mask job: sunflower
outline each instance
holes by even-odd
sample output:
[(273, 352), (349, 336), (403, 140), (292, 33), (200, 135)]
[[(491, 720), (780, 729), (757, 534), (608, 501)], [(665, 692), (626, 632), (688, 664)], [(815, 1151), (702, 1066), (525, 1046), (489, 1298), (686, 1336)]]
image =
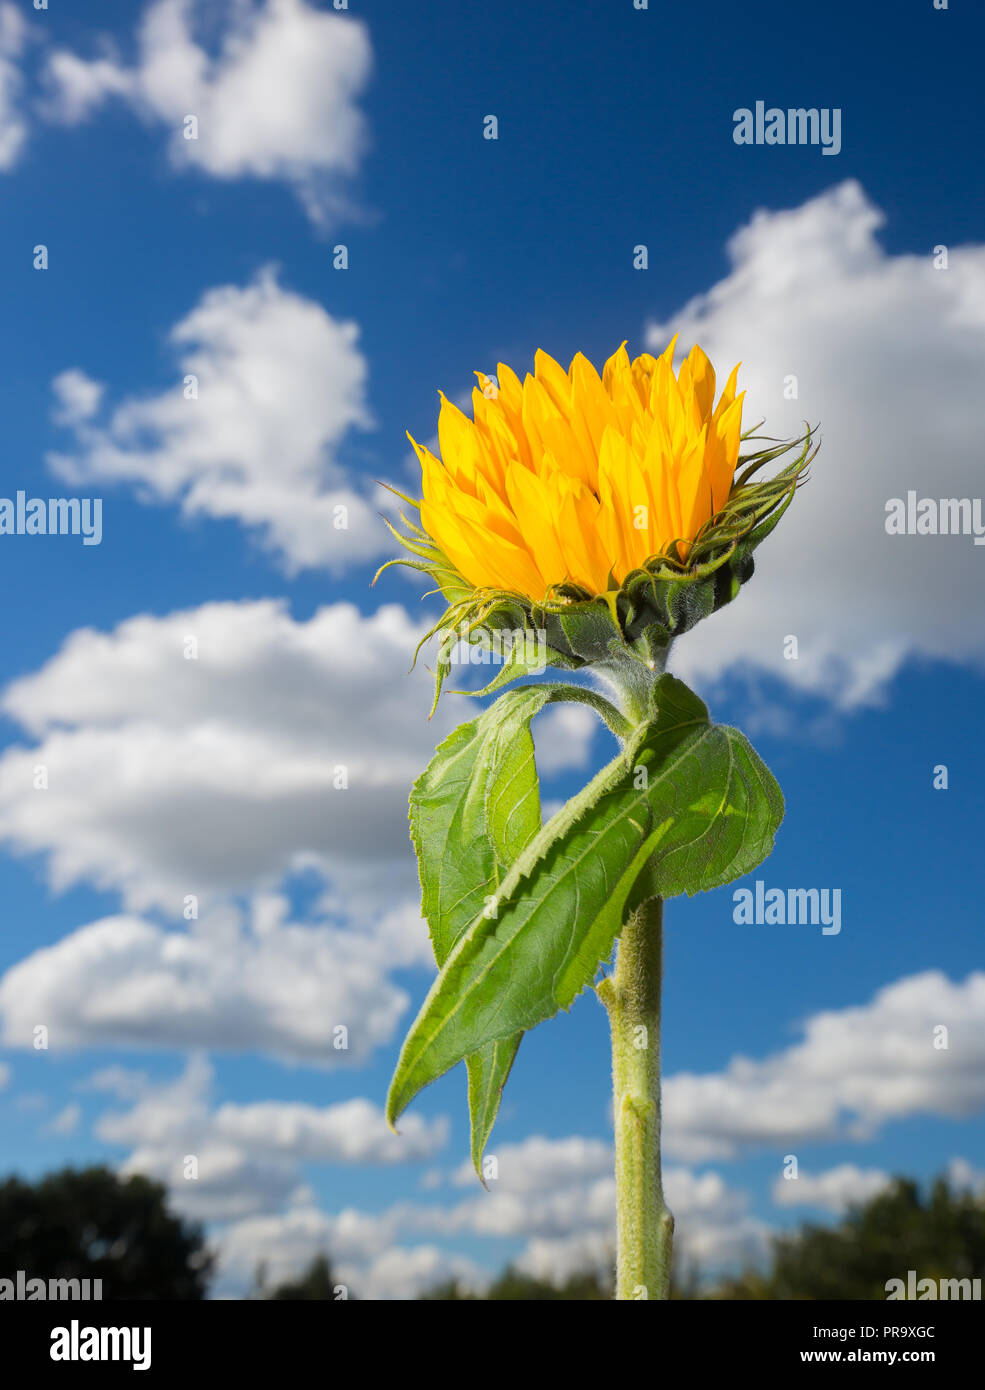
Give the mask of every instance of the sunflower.
[(708, 356), (696, 344), (675, 374), (673, 364), (676, 337), (658, 358), (647, 353), (630, 360), (625, 344), (607, 360), (601, 375), (581, 352), (566, 371), (546, 352), (537, 351), (534, 372), (522, 382), (508, 366), (500, 363), (495, 380), (478, 372), (471, 420), (442, 394), (438, 428), (440, 459), (412, 439), (423, 471), (421, 526), (466, 582), (477, 589), (507, 590), (539, 603), (562, 586), (574, 586), (590, 595), (605, 595), (654, 556), (668, 555), (685, 564), (695, 538), (728, 501), (739, 456), (743, 394), (736, 395), (737, 365), (715, 403), (716, 375)]
[[(716, 402), (716, 371), (697, 345), (674, 372), (675, 338), (661, 355), (630, 358), (624, 343), (599, 373), (581, 352), (566, 371), (548, 354), (537, 351), (534, 372), (522, 381), (502, 363), (495, 378), (477, 371), (472, 420), (442, 394), (437, 434), (440, 458), (411, 438), (423, 471), (420, 501), (389, 488), (419, 514), (419, 523), (400, 512), (407, 533), (389, 529), (412, 558), (394, 558), (380, 568), (401, 563), (431, 575), (448, 607), (421, 642), (441, 633), (435, 676), (437, 700), (456, 640), (484, 640), (490, 629), (531, 632), (548, 648), (548, 664), (574, 668), (590, 663), (637, 662), (661, 670), (671, 640), (732, 600), (754, 571), (753, 552), (780, 520), (817, 449), (811, 426), (796, 440), (777, 441), (742, 428), (743, 393), (736, 394), (738, 365), (732, 370)], [(754, 478), (759, 469), (798, 446), (800, 451), (771, 477)], [(767, 440), (764, 448), (739, 453), (750, 438)], [(515, 662), (491, 688), (497, 688), (516, 668)]]

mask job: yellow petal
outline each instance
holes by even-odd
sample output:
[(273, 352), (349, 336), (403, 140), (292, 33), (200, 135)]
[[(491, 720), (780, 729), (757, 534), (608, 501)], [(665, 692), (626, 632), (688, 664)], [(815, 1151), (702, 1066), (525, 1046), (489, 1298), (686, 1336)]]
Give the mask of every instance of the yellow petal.
[(602, 378), (605, 389), (612, 396), (612, 383), (619, 375), (631, 373), (631, 362), (624, 342), (620, 347), (606, 362), (603, 369)]
[(525, 380), (523, 390), (523, 420), (530, 436), (537, 439), (540, 445), (539, 454), (550, 453), (566, 471), (591, 487), (594, 482), (593, 460), (586, 456), (567, 418), (561, 413), (544, 385), (534, 377), (528, 376)]
[(690, 381), (699, 407), (701, 420), (707, 419), (713, 411), (716, 380), (714, 368), (703, 350), (696, 343), (692, 348), (687, 360)]
[(567, 415), (570, 399), (570, 385), (567, 373), (554, 358), (542, 350), (535, 352), (535, 378), (547, 391), (553, 400), (558, 410)]
[(589, 489), (561, 475), (555, 475), (555, 504), (558, 508), (559, 520), (557, 531), (572, 581), (594, 594), (606, 593), (610, 563), (597, 529), (599, 502)]
[(551, 501), (551, 489), (548, 482), (518, 462), (509, 469), (507, 480), (508, 495), (520, 531), (541, 575), (551, 587), (569, 579), (566, 561), (555, 531)]
[(497, 364), (497, 385), (478, 371), (471, 420), (442, 395), (438, 431), (441, 459), (412, 440), (422, 467), (422, 524), (469, 584), (523, 593), (539, 602), (554, 587), (567, 581), (599, 594), (675, 542), (678, 556), (685, 560), (695, 536), (729, 498), (740, 446), (743, 396), (736, 396), (738, 366), (733, 369), (716, 405), (716, 374), (705, 352), (695, 343), (675, 374), (676, 336), (658, 357), (646, 352), (631, 360), (625, 343), (607, 360), (601, 375), (581, 352), (575, 355), (567, 372), (547, 352), (537, 352), (533, 372), (522, 381), (506, 364)]
[(741, 416), (745, 392), (742, 392), (713, 426), (714, 433), (720, 447), (710, 470), (714, 511), (719, 511), (725, 504), (732, 486), (741, 440)]

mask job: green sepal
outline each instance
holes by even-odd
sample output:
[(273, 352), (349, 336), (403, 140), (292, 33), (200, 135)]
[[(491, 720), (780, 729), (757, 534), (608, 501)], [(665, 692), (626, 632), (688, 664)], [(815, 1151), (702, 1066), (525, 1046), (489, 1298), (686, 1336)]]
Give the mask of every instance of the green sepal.
[(549, 665), (573, 670), (577, 664), (567, 658), (560, 652), (543, 646), (532, 634), (523, 633), (520, 641), (514, 642), (509, 648), (505, 659), (492, 680), (479, 690), (460, 689), (451, 691), (456, 694), (467, 695), (477, 698), (497, 693), (515, 680), (543, 673)]
[[(733, 600), (754, 572), (753, 551), (770, 533), (789, 504), (816, 451), (813, 430), (808, 426), (800, 439), (779, 442), (739, 458), (736, 477), (725, 505), (699, 532), (690, 545), (686, 563), (678, 559), (677, 538), (604, 595), (594, 595), (569, 583), (556, 584), (540, 601), (499, 589), (472, 587), (420, 527), (408, 522), (409, 536), (393, 533), (417, 559), (391, 561), (431, 572), (448, 607), (420, 644), (442, 630), (435, 671), (434, 707), (450, 668), (450, 652), (460, 638), (467, 640), (478, 630), (524, 632), (546, 647), (548, 664), (572, 669), (626, 658), (647, 663), (659, 671), (671, 641)], [(764, 466), (799, 446), (799, 453), (773, 476), (759, 482), (755, 476)], [(519, 659), (513, 674), (495, 678), (487, 690), (497, 690), (521, 673)], [(758, 438), (750, 431), (743, 439)]]

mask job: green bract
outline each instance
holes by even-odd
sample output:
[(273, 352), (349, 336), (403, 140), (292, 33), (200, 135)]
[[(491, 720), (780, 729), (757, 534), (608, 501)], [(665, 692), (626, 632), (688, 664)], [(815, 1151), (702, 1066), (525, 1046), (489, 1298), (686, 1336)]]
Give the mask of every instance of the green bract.
[[(685, 565), (676, 558), (675, 541), (602, 597), (570, 585), (559, 584), (541, 604), (502, 590), (475, 589), (464, 580), (426, 533), (401, 513), (410, 534), (393, 533), (416, 560), (398, 558), (383, 565), (402, 564), (431, 574), (447, 604), (446, 611), (421, 642), (440, 633), (436, 664), (435, 705), (451, 668), (452, 652), (460, 641), (487, 640), (490, 633), (507, 632), (514, 635), (513, 647), (495, 681), (477, 694), (488, 694), (544, 663), (570, 670), (633, 659), (662, 671), (670, 641), (731, 601), (754, 572), (753, 552), (778, 523), (816, 450), (810, 427), (798, 440), (776, 444), (740, 458), (735, 481), (725, 507), (697, 534)], [(796, 447), (800, 452), (771, 478), (755, 482), (758, 470)], [(533, 660), (524, 649), (523, 633), (534, 641)]]

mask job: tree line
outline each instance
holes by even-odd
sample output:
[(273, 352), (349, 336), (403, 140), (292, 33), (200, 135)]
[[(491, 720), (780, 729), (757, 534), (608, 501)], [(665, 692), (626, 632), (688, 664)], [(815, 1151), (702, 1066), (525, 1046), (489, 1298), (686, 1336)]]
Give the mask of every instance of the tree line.
[[(0, 1183), (0, 1280), (14, 1278), (19, 1270), (48, 1279), (101, 1279), (104, 1299), (205, 1299), (216, 1267), (202, 1227), (171, 1212), (163, 1185), (140, 1175), (124, 1176), (98, 1166), (77, 1170), (68, 1168), (31, 1182), (15, 1176)], [(888, 1280), (903, 1279), (914, 1269), (917, 1278), (985, 1280), (985, 1197), (938, 1178), (925, 1187), (899, 1176), (884, 1190), (829, 1225), (808, 1223), (774, 1238), (765, 1264), (715, 1280), (703, 1279), (693, 1266), (676, 1269), (671, 1296), (678, 1299), (789, 1300), (886, 1300)], [(614, 1295), (609, 1276), (587, 1270), (557, 1282), (544, 1281), (509, 1266), (480, 1293), (454, 1281), (433, 1287), (420, 1295), (420, 1301), (606, 1301)], [(270, 1287), (259, 1269), (251, 1296), (263, 1300), (340, 1301), (340, 1285), (326, 1250), (296, 1277)], [(346, 1289), (345, 1297), (358, 1297), (359, 1290)]]

